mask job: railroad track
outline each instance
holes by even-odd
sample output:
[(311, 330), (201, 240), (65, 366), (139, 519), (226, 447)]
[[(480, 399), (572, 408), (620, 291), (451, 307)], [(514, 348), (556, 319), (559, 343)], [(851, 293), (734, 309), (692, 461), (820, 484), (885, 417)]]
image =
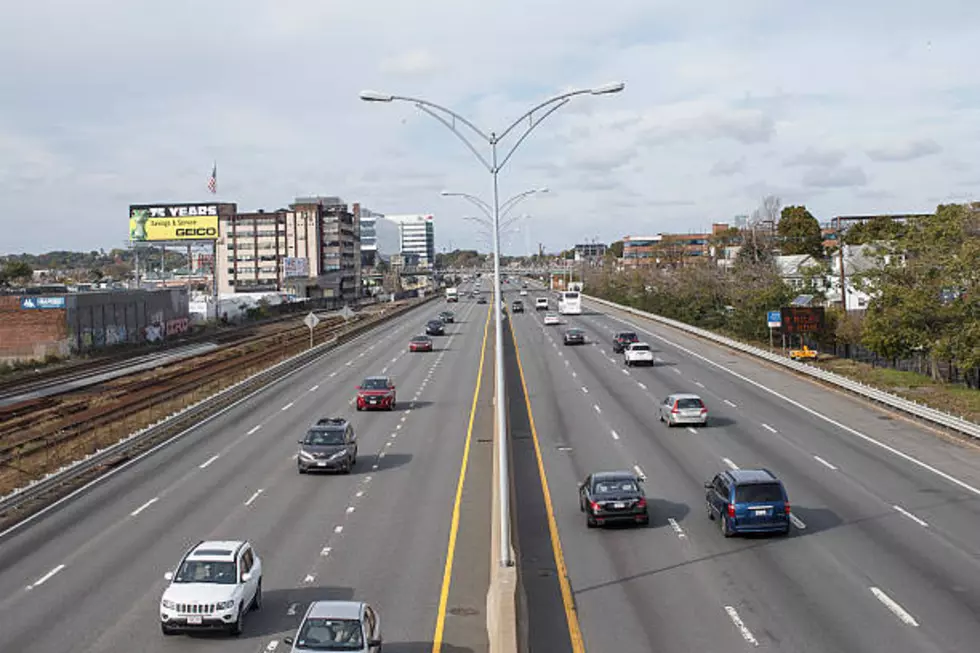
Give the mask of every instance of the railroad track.
[[(160, 363), (158, 367), (114, 378), (62, 394), (39, 397), (0, 407), (0, 496), (98, 450), (187, 406), (309, 347), (310, 337), (308, 328), (301, 325), (253, 336), (192, 358)], [(327, 342), (348, 324), (340, 316), (323, 320), (314, 331), (314, 343)], [(376, 311), (363, 311), (353, 321), (363, 321)]]

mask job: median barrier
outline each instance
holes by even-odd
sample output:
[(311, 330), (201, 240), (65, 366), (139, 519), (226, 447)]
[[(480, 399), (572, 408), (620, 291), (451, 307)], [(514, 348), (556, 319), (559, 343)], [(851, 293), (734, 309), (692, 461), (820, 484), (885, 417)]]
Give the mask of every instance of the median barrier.
[(675, 320), (592, 296), (582, 294), (590, 301), (659, 323), (767, 361), (800, 374), (807, 376), (922, 420), (974, 438), (980, 438), (980, 425), (962, 418), (898, 396), (841, 375), (804, 362), (796, 361), (755, 346), (749, 345), (716, 333)]

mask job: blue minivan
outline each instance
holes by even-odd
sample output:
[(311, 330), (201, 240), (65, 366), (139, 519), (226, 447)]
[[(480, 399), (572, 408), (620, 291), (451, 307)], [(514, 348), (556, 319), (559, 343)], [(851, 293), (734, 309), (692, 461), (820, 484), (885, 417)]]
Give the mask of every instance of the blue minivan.
[(775, 532), (787, 536), (791, 527), (791, 507), (783, 484), (768, 469), (740, 469), (725, 471), (716, 475), (711, 481), (705, 483), (707, 511), (709, 519), (719, 519), (723, 535), (727, 538), (739, 533)]

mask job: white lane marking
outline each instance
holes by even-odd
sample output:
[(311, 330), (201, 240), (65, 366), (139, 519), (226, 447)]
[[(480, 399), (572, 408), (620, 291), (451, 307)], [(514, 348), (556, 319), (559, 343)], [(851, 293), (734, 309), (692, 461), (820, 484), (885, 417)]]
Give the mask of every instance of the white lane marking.
[(722, 460), (729, 468), (733, 470), (737, 470), (739, 469), (737, 465), (732, 461), (728, 458), (722, 458)]
[(364, 495), (364, 491), (362, 490), (356, 492), (355, 496), (358, 498), (362, 497)]
[(247, 435), (251, 435), (253, 434), (262, 428), (262, 425), (257, 425), (251, 429), (245, 434)]
[(582, 385), (582, 389), (583, 393), (589, 394), (588, 393), (589, 391), (587, 387), (583, 386)]
[(350, 366), (352, 365), (354, 361), (352, 360), (353, 361), (349, 361), (344, 365), (346, 366)]
[(758, 642), (750, 630), (746, 626), (733, 606), (725, 606), (725, 611), (741, 634), (744, 640), (754, 646), (758, 646)]
[(406, 417), (411, 414), (412, 410), (411, 406), (406, 412), (405, 415)]
[(882, 603), (905, 624), (914, 627), (919, 627), (918, 623), (902, 606), (892, 599), (880, 589), (873, 586), (869, 588), (873, 595)]
[(291, 402), (282, 407), (281, 411), (285, 411), (290, 409), (294, 404), (294, 402)]
[(619, 440), (620, 438), (619, 434), (614, 430), (612, 430), (611, 433), (612, 438), (615, 440)]
[(623, 369), (621, 370), (623, 374), (629, 376), (630, 374), (630, 373), (627, 369)]
[(773, 433), (778, 433), (778, 431), (770, 425), (763, 423), (762, 426), (769, 431)]
[(311, 583), (315, 581), (315, 576), (312, 574), (308, 574), (304, 579), (304, 583)]
[(403, 415), (400, 420), (401, 422), (405, 422), (407, 418), (407, 415)]
[(272, 653), (278, 648), (279, 642), (278, 640), (271, 640), (265, 649), (266, 653)]
[(830, 469), (836, 471), (837, 467), (822, 458), (818, 456), (814, 455), (814, 459), (821, 464)]
[(687, 430), (693, 434), (697, 434), (699, 432), (693, 427), (687, 427)]
[(643, 471), (638, 465), (634, 465), (633, 468), (637, 475), (640, 479), (645, 479), (646, 477)]
[(131, 516), (136, 516), (155, 503), (159, 500), (159, 497), (154, 497), (136, 509), (131, 512)]
[(29, 590), (33, 588), (41, 585), (51, 579), (55, 575), (64, 569), (66, 565), (65, 564), (61, 564), (56, 567), (41, 577), (36, 581), (25, 588)]
[(320, 384), (316, 384), (309, 389), (309, 392), (314, 392), (318, 390), (320, 386), (318, 385)]
[(330, 373), (329, 378), (333, 378), (338, 373), (335, 371)]
[(215, 461), (221, 456), (218, 454), (216, 454), (198, 466), (200, 469), (204, 469), (211, 465)]
[(400, 430), (402, 428), (402, 424), (397, 424), (396, 427), (396, 429)]
[(245, 503), (244, 505), (249, 506), (263, 493), (263, 489), (257, 489), (253, 494)]
[(705, 388), (705, 386), (701, 383), (697, 381), (694, 381), (694, 384), (699, 387), (701, 388)]
[(732, 407), (737, 408), (737, 405), (734, 403), (726, 399), (723, 399), (723, 402)]
[(675, 367), (673, 370), (675, 373), (679, 375), (682, 374), (681, 370)]
[(299, 604), (297, 603), (291, 603), (288, 607), (287, 612), (287, 616), (292, 616), (296, 615)]
[(572, 376), (576, 378), (577, 378), (577, 373), (574, 371), (572, 371)]
[(391, 360), (392, 364), (393, 363), (397, 361), (397, 357), (393, 358)]
[(381, 371), (382, 374), (386, 373), (388, 370), (388, 366), (386, 366), (382, 368)]
[(936, 475), (953, 484), (976, 495), (980, 496), (980, 488), (974, 487), (963, 481), (896, 448), (863, 433), (815, 410), (810, 407), (766, 386), (706, 357), (650, 331), (619, 318), (613, 317), (615, 319), (652, 336), (696, 358), (772, 395), (797, 408), (886, 451)]
[(799, 518), (791, 512), (790, 515), (790, 521), (797, 529), (802, 530), (806, 530), (806, 524)]
[(397, 438), (398, 432), (397, 434), (397, 431), (392, 433), (390, 435), (391, 438)]
[(373, 476), (369, 475), (365, 477), (364, 482), (367, 483), (371, 482)]
[(901, 507), (897, 505), (893, 505), (893, 508), (901, 514), (911, 520), (923, 527), (928, 527), (928, 523)]
[(601, 413), (602, 412), (600, 407), (596, 404), (594, 404), (594, 408), (597, 413)]
[(571, 365), (569, 364), (571, 363), (567, 360), (564, 360), (564, 364), (567, 366)]
[(372, 464), (372, 470), (377, 470), (379, 469), (379, 465), (378, 464), (374, 464), (373, 466)]
[(687, 538), (686, 534), (674, 518), (668, 518), (668, 522), (671, 527), (680, 539)]
[(339, 525), (334, 528), (334, 532), (338, 534), (342, 533), (343, 529), (344, 529), (343, 525)]
[(355, 507), (353, 506), (348, 506), (346, 509), (346, 514), (351, 514), (355, 511)]
[(648, 389), (646, 385), (644, 383), (640, 382), (638, 382), (638, 385), (641, 389), (646, 390)]
[(321, 557), (325, 557), (329, 556), (330, 552), (332, 551), (332, 547), (326, 546), (321, 549), (320, 555)]

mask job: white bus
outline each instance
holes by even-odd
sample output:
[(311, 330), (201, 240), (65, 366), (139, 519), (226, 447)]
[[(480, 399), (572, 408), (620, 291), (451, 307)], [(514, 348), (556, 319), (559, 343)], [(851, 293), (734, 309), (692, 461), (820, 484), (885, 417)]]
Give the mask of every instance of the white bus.
[(579, 315), (582, 313), (581, 302), (581, 294), (577, 291), (564, 291), (560, 293), (558, 305), (559, 314), (568, 315)]

